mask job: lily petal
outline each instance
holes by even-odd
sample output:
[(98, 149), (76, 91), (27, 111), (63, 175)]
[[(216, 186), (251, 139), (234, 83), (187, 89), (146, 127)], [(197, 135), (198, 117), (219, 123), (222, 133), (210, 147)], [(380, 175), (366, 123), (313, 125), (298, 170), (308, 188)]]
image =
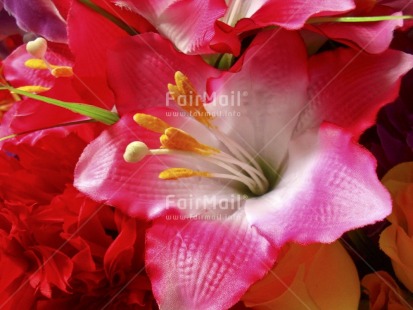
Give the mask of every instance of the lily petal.
[(384, 219), (391, 211), (391, 200), (389, 194), (377, 178), (375, 171), (375, 159), (371, 154), (351, 140), (351, 134), (344, 132), (333, 125), (323, 124), (318, 133), (312, 130), (307, 132), (291, 142), (288, 166), (282, 179), (272, 192), (255, 199), (249, 199), (246, 204), (246, 212), (249, 222), (256, 227), (260, 233), (277, 246), (281, 246), (288, 241), (295, 241), (300, 243), (321, 242), (332, 242), (341, 236), (345, 232)]
[(300, 132), (308, 127), (317, 126), (323, 121), (332, 122), (351, 131), (357, 137), (366, 129), (374, 123), (378, 110), (384, 105), (392, 101), (397, 96), (401, 78), (413, 65), (413, 56), (398, 51), (390, 50), (378, 55), (373, 55), (348, 49), (339, 49), (313, 56), (310, 60), (310, 84), (309, 93), (311, 99), (306, 109), (302, 114), (297, 130)]
[[(174, 75), (176, 71), (180, 71), (188, 76), (200, 95), (202, 96), (205, 90), (206, 78), (220, 75), (219, 70), (209, 66), (198, 56), (188, 56), (178, 52), (169, 41), (161, 37), (157, 34), (150, 33), (146, 33), (138, 36), (130, 37), (121, 40), (113, 49), (109, 51), (108, 62), (108, 73), (110, 85), (115, 92), (117, 108), (121, 114), (135, 111), (139, 102), (139, 108), (154, 107), (165, 107), (170, 106), (174, 103), (169, 97), (167, 85), (174, 82)], [(154, 74), (154, 68), (156, 68), (156, 74)]]
[[(108, 75), (106, 62), (108, 62), (107, 49), (117, 42), (118, 39), (129, 36), (126, 32), (110, 21), (95, 12), (83, 4), (79, 1), (73, 1), (71, 7), (68, 18), (69, 36), (69, 44), (75, 58), (75, 62), (73, 67), (76, 77), (73, 83), (79, 88), (84, 88), (82, 96), (88, 99), (88, 103), (91, 104), (102, 106), (109, 110), (113, 107), (114, 96), (108, 85), (107, 76)], [(93, 0), (95, 4), (109, 10), (104, 4), (108, 1), (97, 0)], [(87, 21), (87, 27), (83, 24)]]
[[(369, 53), (382, 53), (388, 48), (393, 38), (393, 30), (403, 25), (403, 20), (393, 20), (391, 21), (386, 21), (366, 23), (324, 23), (317, 25), (308, 25), (307, 28), (319, 33), (323, 34), (329, 38), (353, 47), (364, 50)], [(382, 6), (377, 6), (368, 12), (360, 12), (359, 14), (363, 16), (398, 16), (402, 14), (399, 12), (395, 12), (394, 9)]]
[(153, 292), (161, 309), (227, 309), (237, 302), (250, 285), (264, 276), (275, 260), (278, 250), (270, 246), (267, 240), (259, 235), (254, 228), (249, 226), (245, 218), (245, 213), (241, 210), (231, 217), (221, 221), (184, 220), (174, 219), (173, 216), (155, 220), (153, 227), (148, 230), (146, 257), (147, 270), (153, 286)]
[(252, 43), (245, 55), (236, 65), (236, 69), (241, 68), (239, 72), (225, 72), (220, 78), (209, 81), (208, 88), (209, 98), (216, 98), (206, 107), (211, 114), (222, 115), (224, 117), (217, 117), (214, 123), (218, 128), (255, 155), (256, 152), (276, 168), (284, 156), (293, 130), (301, 110), (305, 105), (307, 98), (306, 90), (308, 85), (307, 68), (307, 59), (304, 45), (298, 34), (278, 29), (260, 33)]
[(268, 0), (255, 13), (254, 10), (249, 10), (249, 14), (244, 17), (250, 17), (256, 25), (263, 27), (275, 24), (287, 29), (298, 29), (302, 28), (307, 19), (313, 15), (323, 13), (325, 16), (327, 12), (332, 15), (342, 12), (346, 12), (354, 8), (354, 2), (351, 0), (338, 1), (330, 0), (316, 0), (311, 2), (304, 0), (292, 0), (288, 1), (280, 0)]

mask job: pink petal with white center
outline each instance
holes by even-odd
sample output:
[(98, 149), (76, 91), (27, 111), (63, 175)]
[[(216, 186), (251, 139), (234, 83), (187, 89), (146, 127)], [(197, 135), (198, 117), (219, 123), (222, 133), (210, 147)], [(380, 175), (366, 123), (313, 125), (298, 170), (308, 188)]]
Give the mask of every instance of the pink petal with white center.
[(130, 37), (124, 39), (119, 42), (114, 49), (109, 51), (108, 62), (108, 69), (109, 83), (115, 94), (116, 98), (117, 109), (121, 114), (148, 107), (162, 107), (175, 105), (170, 97), (167, 86), (169, 82), (174, 84), (174, 75), (176, 71), (180, 71), (189, 77), (199, 94), (203, 94), (205, 90), (206, 78), (219, 76), (220, 71), (208, 65), (198, 56), (188, 56), (178, 52), (169, 41), (161, 37), (157, 34), (150, 33), (146, 33), (138, 36)]
[(173, 42), (177, 47), (181, 51), (188, 54), (210, 53), (212, 52), (209, 47), (209, 43), (214, 35), (214, 24), (216, 20), (224, 15), (226, 7), (224, 0), (174, 0), (123, 0), (114, 2), (119, 5), (124, 6), (143, 16), (163, 35)]
[[(153, 133), (138, 126), (133, 120), (131, 114), (127, 114), (119, 121), (86, 147), (76, 167), (74, 184), (81, 191), (93, 199), (99, 201), (104, 201), (119, 208), (129, 215), (146, 218), (152, 218), (166, 209), (176, 208), (185, 214), (214, 213), (234, 213), (243, 203), (242, 199), (236, 199), (237, 191), (231, 182), (220, 181), (210, 178), (193, 177), (174, 180), (163, 180), (158, 177), (160, 172), (168, 168), (179, 167), (190, 168), (196, 170), (212, 172), (216, 167), (196, 158), (190, 157), (179, 157), (171, 155), (157, 156), (147, 156), (142, 161), (132, 164), (124, 161), (123, 156), (126, 146), (133, 141), (144, 141), (150, 149), (159, 148), (160, 144), (159, 139), (160, 134)], [(173, 116), (168, 116), (168, 109), (153, 109), (144, 112), (161, 118), (171, 125), (187, 130), (202, 142), (212, 146), (217, 145), (210, 133), (200, 124), (189, 118)], [(221, 202), (229, 200), (233, 203), (225, 207), (220, 207)]]
[(378, 55), (373, 55), (349, 49), (338, 49), (313, 56), (310, 60), (310, 84), (309, 93), (311, 98), (306, 109), (300, 117), (297, 132), (301, 132), (312, 126), (318, 126), (323, 120), (334, 123), (349, 130), (357, 137), (366, 129), (374, 123), (378, 110), (384, 105), (392, 101), (397, 96), (401, 78), (413, 65), (413, 56), (398, 51), (390, 50)]
[(383, 219), (391, 212), (391, 200), (389, 194), (377, 178), (375, 171), (376, 165), (374, 157), (367, 151), (351, 140), (351, 134), (345, 132), (332, 125), (324, 124), (318, 132), (308, 131), (291, 142), (289, 150), (289, 159), (285, 173), (279, 183), (272, 191), (265, 195), (257, 198), (248, 200), (246, 204), (246, 212), (249, 223), (257, 228), (260, 233), (277, 246), (282, 246), (285, 242), (292, 241), (301, 243), (322, 242), (331, 242), (337, 239), (346, 231), (367, 225)]
[(316, 0), (312, 1), (302, 0), (292, 0), (288, 1), (282, 0), (268, 0), (255, 12), (251, 9), (246, 17), (251, 18), (257, 26), (263, 27), (271, 25), (278, 25), (284, 28), (291, 29), (298, 29), (302, 28), (307, 19), (316, 14), (330, 15), (334, 15), (339, 13), (346, 12), (354, 8), (354, 2), (350, 0), (334, 1), (336, 0)]
[[(390, 21), (354, 23), (323, 23), (316, 25), (308, 25), (307, 28), (322, 34), (332, 39), (347, 45), (362, 49), (369, 53), (381, 53), (388, 49), (393, 37), (393, 31), (404, 24), (402, 20), (392, 20)], [(382, 6), (377, 6), (369, 12), (361, 12), (362, 16), (397, 16), (401, 15), (401, 12), (394, 12), (394, 9)]]
[(240, 71), (234, 73), (226, 72), (218, 79), (210, 80), (208, 87), (209, 96), (216, 99), (206, 106), (207, 110), (213, 114), (218, 115), (214, 121), (220, 130), (230, 136), (254, 155), (257, 154), (266, 160), (273, 168), (277, 167), (284, 156), (299, 114), (307, 101), (307, 88), (308, 84), (306, 51), (300, 36), (296, 33), (278, 29), (260, 33), (252, 43), (245, 55), (234, 67)]
[(229, 218), (221, 220), (193, 220), (174, 219), (174, 215), (167, 215), (154, 221), (154, 226), (147, 231), (146, 256), (146, 266), (153, 288), (153, 292), (161, 309), (227, 309), (236, 303), (252, 284), (263, 277), (273, 264), (276, 258), (278, 250), (270, 246), (267, 240), (258, 234), (255, 228), (250, 226), (246, 221), (244, 212), (241, 210)]

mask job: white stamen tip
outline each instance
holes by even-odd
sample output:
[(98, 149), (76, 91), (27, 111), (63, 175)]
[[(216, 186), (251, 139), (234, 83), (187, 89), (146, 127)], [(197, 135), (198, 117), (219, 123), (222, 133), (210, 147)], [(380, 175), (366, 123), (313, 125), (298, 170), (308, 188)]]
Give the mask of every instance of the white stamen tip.
[(42, 59), (44, 56), (47, 50), (47, 41), (43, 38), (40, 37), (36, 39), (27, 43), (26, 47), (26, 51), (34, 57), (37, 58)]
[(149, 153), (149, 149), (145, 143), (138, 141), (134, 141), (127, 145), (127, 146), (123, 155), (124, 160), (129, 163), (135, 163), (140, 161)]

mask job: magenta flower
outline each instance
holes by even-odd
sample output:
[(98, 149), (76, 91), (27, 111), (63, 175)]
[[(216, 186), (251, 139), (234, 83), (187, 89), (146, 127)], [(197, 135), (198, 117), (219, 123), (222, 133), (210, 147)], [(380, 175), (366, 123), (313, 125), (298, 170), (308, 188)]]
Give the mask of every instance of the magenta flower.
[[(376, 178), (374, 157), (355, 142), (354, 138), (373, 122), (378, 108), (396, 95), (399, 78), (413, 65), (413, 57), (392, 50), (374, 56), (347, 49), (339, 49), (314, 56), (308, 61), (304, 45), (297, 33), (279, 30), (260, 33), (231, 72), (222, 72), (208, 66), (197, 56), (188, 56), (178, 53), (169, 42), (154, 34), (146, 34), (124, 39), (109, 54), (108, 74), (122, 118), (88, 146), (82, 155), (75, 171), (75, 186), (94, 199), (113, 205), (133, 216), (153, 220), (153, 225), (147, 232), (146, 267), (153, 286), (153, 292), (162, 309), (224, 309), (236, 303), (252, 283), (263, 277), (276, 260), (279, 248), (289, 241), (304, 243), (334, 241), (347, 231), (382, 219), (391, 212), (390, 196)], [(169, 82), (169, 93), (173, 100), (164, 100)]]

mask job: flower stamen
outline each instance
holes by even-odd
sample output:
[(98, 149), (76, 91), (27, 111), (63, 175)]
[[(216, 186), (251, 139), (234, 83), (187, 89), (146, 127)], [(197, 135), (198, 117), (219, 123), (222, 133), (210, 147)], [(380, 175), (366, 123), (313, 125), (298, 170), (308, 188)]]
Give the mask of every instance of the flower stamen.
[(126, 162), (131, 163), (135, 163), (140, 161), (149, 153), (149, 149), (145, 143), (138, 141), (134, 141), (127, 145), (123, 157)]
[(163, 134), (167, 128), (172, 127), (164, 121), (154, 116), (146, 114), (140, 113), (138, 113), (133, 116), (133, 118), (136, 123), (142, 127), (154, 132)]
[(168, 84), (168, 89), (171, 96), (177, 104), (181, 108), (198, 121), (209, 128), (213, 127), (212, 126), (211, 121), (214, 117), (206, 111), (201, 96), (197, 92), (195, 88), (189, 80), (189, 78), (181, 72), (177, 71), (174, 77), (176, 85)]
[(221, 152), (217, 149), (201, 143), (184, 131), (174, 127), (170, 127), (165, 130), (164, 134), (160, 137), (161, 147), (167, 149), (187, 151), (198, 153), (202, 155), (210, 155), (214, 153), (218, 153)]
[[(253, 194), (260, 195), (266, 192), (269, 187), (269, 183), (257, 161), (240, 145), (222, 132), (216, 127), (212, 125), (212, 116), (206, 111), (202, 101), (186, 75), (178, 71), (175, 75), (176, 85), (168, 84), (170, 93), (178, 105), (204, 126), (227, 148), (229, 152), (224, 152), (217, 148), (202, 143), (188, 133), (178, 128), (171, 126), (162, 120), (154, 116), (140, 113), (134, 115), (134, 121), (144, 128), (160, 134), (160, 149), (149, 149), (143, 142), (137, 141), (130, 143), (125, 150), (124, 157), (125, 161), (133, 163), (140, 161), (146, 156), (169, 155), (176, 157), (185, 156), (213, 164), (222, 170), (215, 172), (193, 170), (189, 168), (169, 168), (160, 173), (159, 178), (167, 180), (175, 180), (181, 178), (196, 177), (194, 176), (233, 180), (244, 184)], [(229, 173), (221, 173), (223, 168)]]
[(38, 85), (29, 85), (25, 86), (17, 87), (16, 89), (24, 91), (31, 93), (35, 93), (35, 94), (44, 92), (50, 90), (50, 89), (51, 88)]
[(33, 41), (27, 43), (26, 50), (29, 54), (35, 57), (27, 60), (24, 65), (30, 69), (39, 70), (49, 70), (52, 75), (57, 78), (60, 77), (73, 77), (73, 71), (72, 67), (66, 66), (53, 65), (48, 62), (45, 58), (45, 54), (47, 50), (47, 41), (42, 38), (38, 38)]
[(161, 179), (168, 180), (176, 180), (181, 178), (194, 177), (196, 176), (201, 177), (211, 177), (211, 173), (204, 171), (198, 171), (186, 168), (170, 168), (163, 171), (159, 174), (159, 178)]

